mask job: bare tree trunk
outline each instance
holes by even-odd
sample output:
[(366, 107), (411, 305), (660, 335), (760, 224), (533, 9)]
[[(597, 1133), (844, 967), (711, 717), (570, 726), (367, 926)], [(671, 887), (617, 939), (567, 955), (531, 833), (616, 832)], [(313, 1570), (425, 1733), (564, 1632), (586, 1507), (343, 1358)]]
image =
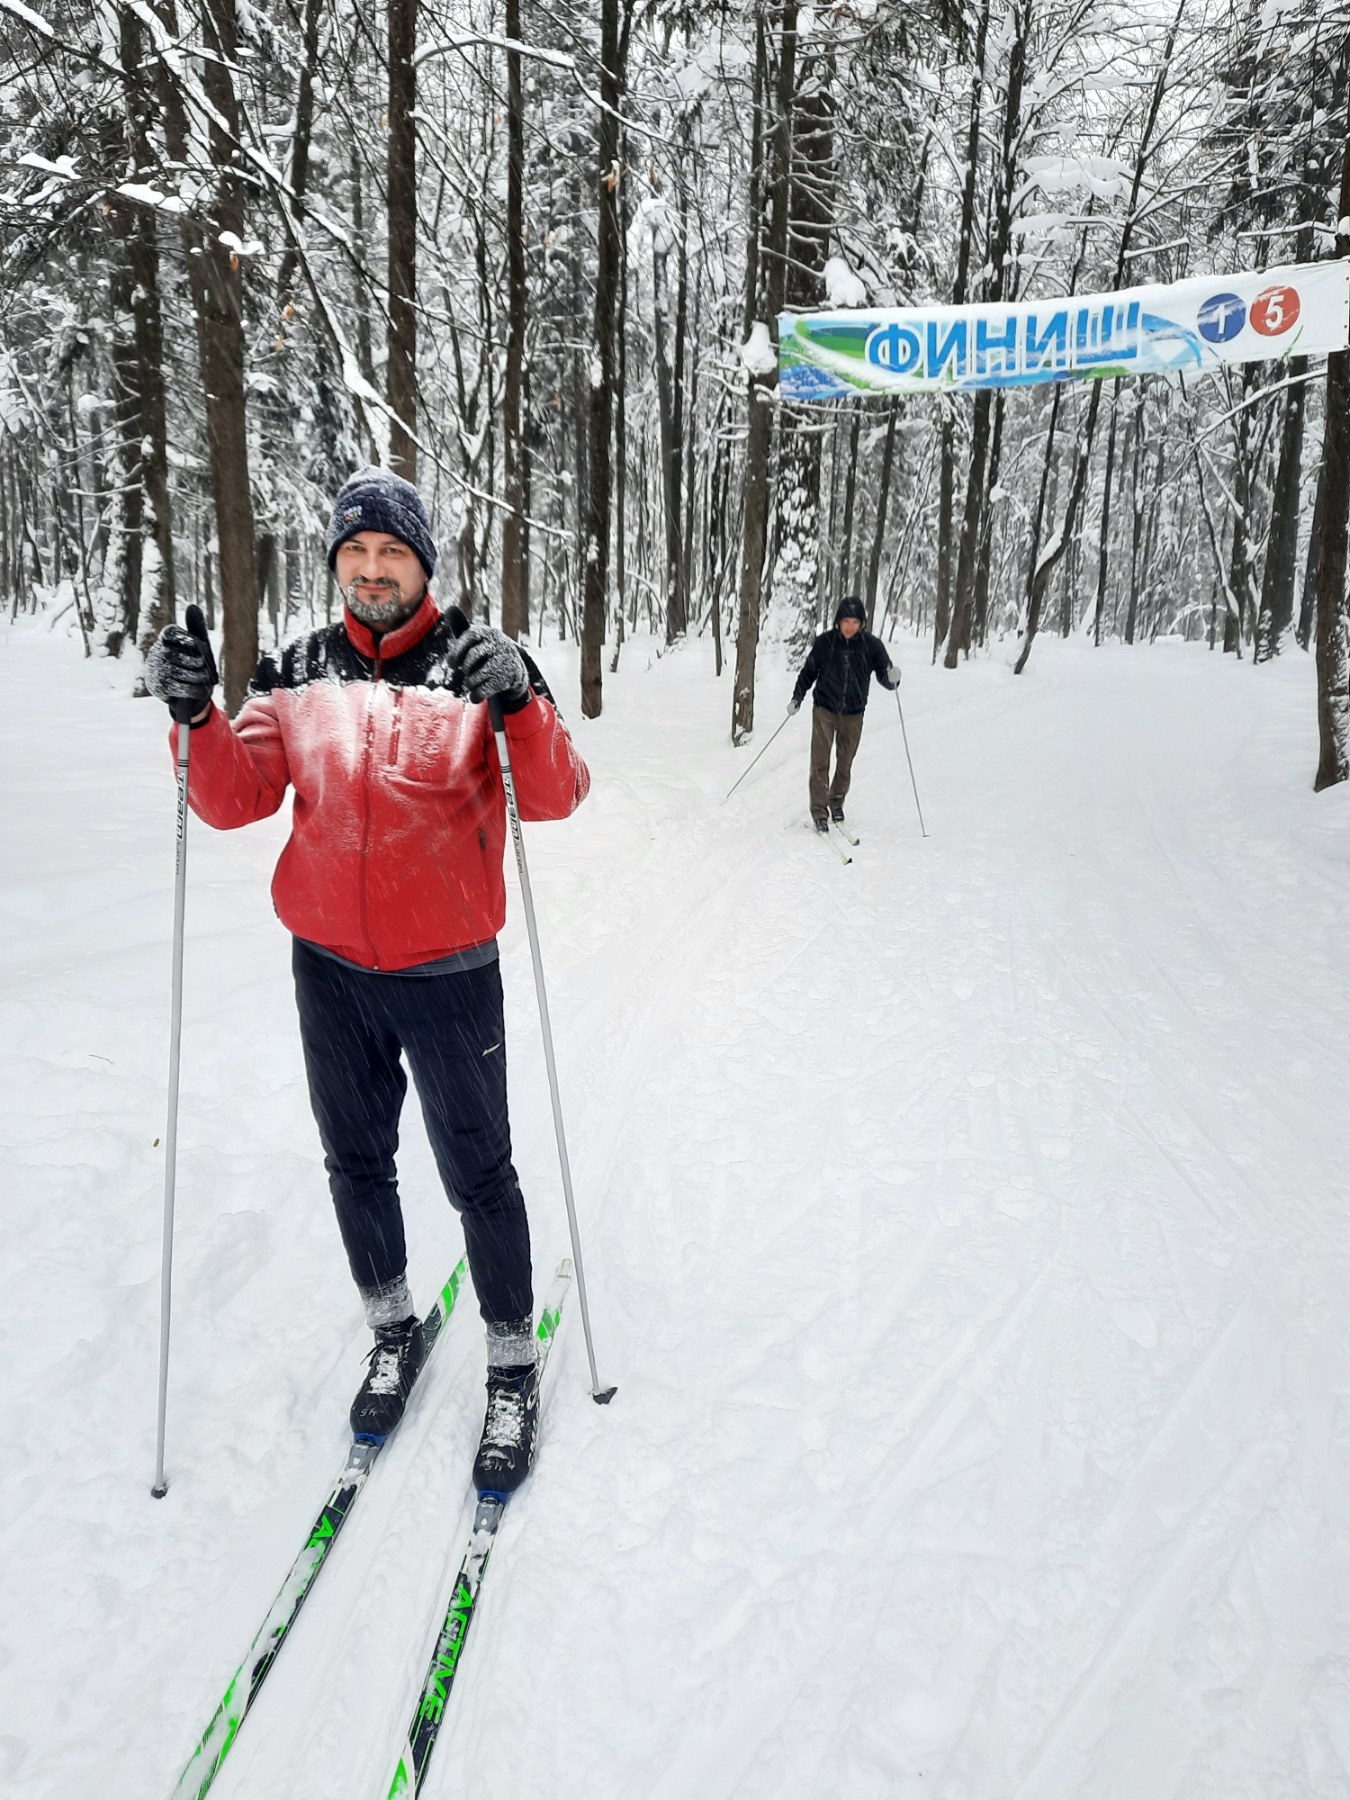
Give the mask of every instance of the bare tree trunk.
[[(626, 395), (627, 347), (628, 265), (627, 241), (629, 220), (628, 191), (621, 179), (618, 190), (619, 208), (619, 265), (616, 357), (617, 361), (614, 425), (615, 522), (615, 641), (610, 673), (616, 672), (625, 635), (628, 591), (627, 582), (627, 539), (626, 534), (627, 466)], [(619, 163), (621, 171), (626, 161), (625, 146), (620, 138)]]
[(873, 628), (882, 550), (885, 538), (897, 424), (900, 410), (898, 400), (892, 400), (890, 407), (882, 459), (877, 510), (867, 572), (865, 597), (866, 629), (870, 632)]
[[(136, 545), (128, 545), (122, 613), (126, 635), (146, 648), (175, 615), (174, 549), (167, 474), (168, 462), (163, 342), (156, 217), (147, 209), (126, 207), (122, 212), (126, 235), (130, 292), (126, 296), (133, 324), (134, 360), (123, 364), (124, 480), (128, 485), (125, 524)], [(127, 126), (127, 145), (134, 171), (148, 170), (154, 165), (147, 130), (149, 101), (141, 86), (144, 31), (140, 21), (128, 6), (119, 12), (119, 48)], [(149, 582), (145, 582), (142, 534), (153, 546)]]
[(1131, 455), (1129, 459), (1131, 472), (1131, 530), (1129, 596), (1124, 637), (1125, 644), (1133, 646), (1135, 640), (1138, 620), (1145, 499), (1142, 478), (1144, 468), (1147, 418), (1143, 395), (1135, 398), (1134, 430)]
[(665, 636), (668, 644), (686, 633), (687, 614), (682, 577), (680, 510), (680, 449), (676, 436), (674, 387), (667, 338), (667, 273), (668, 249), (657, 234), (653, 240), (653, 341), (656, 366), (660, 455), (660, 483), (663, 505), (665, 560), (663, 594), (665, 609)]
[(601, 0), (600, 93), (602, 102), (598, 123), (598, 234), (592, 357), (599, 376), (591, 378), (587, 424), (588, 514), (581, 641), (581, 700), (583, 717), (598, 717), (602, 709), (602, 646), (609, 587), (611, 512), (611, 458), (612, 414), (615, 378), (615, 322), (620, 274), (618, 187), (620, 180), (618, 113), (621, 90), (619, 0)]
[(709, 596), (716, 676), (720, 678), (723, 666), (722, 625), (721, 619), (726, 543), (726, 505), (729, 480), (729, 460), (720, 427), (720, 411), (718, 428), (716, 432), (710, 483), (706, 540)]
[(955, 474), (954, 440), (955, 422), (946, 398), (938, 400), (941, 407), (938, 529), (933, 657), (934, 662), (947, 639), (951, 620), (952, 550)]
[[(184, 245), (197, 325), (215, 518), (223, 626), (223, 688), (227, 711), (238, 711), (258, 659), (258, 587), (247, 441), (242, 269), (230, 240), (242, 242), (245, 224), (242, 188), (232, 146), (240, 134), (232, 71), (236, 60), (236, 0), (206, 0), (201, 15), (208, 54), (204, 61), (202, 84), (215, 116), (209, 133), (212, 162), (217, 173), (214, 203), (206, 221), (184, 222)], [(160, 59), (161, 91), (167, 148), (175, 162), (188, 162), (188, 135), (185, 105), (166, 60)], [(173, 35), (178, 33), (171, 2), (162, 14)]]
[(986, 479), (986, 496), (982, 511), (975, 580), (973, 635), (976, 644), (983, 645), (987, 637), (989, 592), (991, 579), (994, 519), (992, 497), (999, 483), (1005, 413), (1005, 394), (1000, 390), (994, 396), (994, 416)]
[[(574, 348), (568, 360), (571, 379), (570, 416), (573, 439), (576, 580), (574, 604), (578, 643), (583, 605), (584, 570), (587, 558), (587, 532), (589, 497), (588, 432), (591, 367), (585, 304), (586, 273), (583, 266), (583, 234), (579, 229), (569, 235), (572, 325), (569, 335)], [(589, 200), (585, 168), (578, 167), (575, 195), (578, 217), (583, 217)]]
[[(505, 510), (501, 531), (501, 630), (517, 639), (523, 630), (522, 578), (523, 484), (522, 478), (521, 405), (527, 319), (527, 287), (524, 236), (524, 104), (520, 50), (507, 48), (507, 197), (506, 201), (507, 321), (502, 420), (503, 472)], [(505, 0), (505, 30), (511, 45), (521, 40), (520, 0)]]
[(838, 580), (838, 593), (842, 595), (849, 592), (856, 493), (857, 462), (861, 415), (859, 408), (854, 408), (851, 415), (845, 477), (843, 539)]
[(688, 292), (688, 239), (689, 219), (688, 190), (689, 120), (685, 112), (679, 120), (677, 273), (676, 278), (675, 328), (672, 358), (671, 454), (674, 466), (667, 483), (676, 500), (675, 522), (679, 563), (679, 583), (687, 630), (690, 610), (689, 565), (686, 549), (688, 518), (693, 506), (693, 485), (684, 481), (685, 452), (692, 439), (692, 417), (687, 408)]
[[(975, 396), (963, 523), (959, 542), (954, 584), (950, 572), (955, 476), (953, 461), (953, 425), (944, 419), (943, 456), (939, 529), (941, 566), (939, 576), (939, 614), (943, 616), (946, 647), (944, 667), (955, 668), (962, 649), (969, 649), (970, 591), (975, 544), (972, 512), (979, 507), (979, 492), (983, 477), (983, 453), (988, 414), (985, 394)], [(969, 111), (956, 273), (951, 304), (960, 306), (967, 301), (974, 237), (981, 120), (991, 0), (982, 0), (976, 39)], [(942, 505), (945, 500), (948, 510), (943, 532)]]
[[(833, 57), (813, 55), (804, 60), (792, 100), (793, 109), (785, 302), (793, 310), (817, 306), (824, 297), (823, 274), (834, 212)], [(779, 548), (773, 560), (771, 580), (784, 583), (794, 596), (798, 610), (798, 629), (814, 627), (820, 550), (821, 437), (812, 408), (780, 407), (779, 467), (775, 485)]]
[(354, 265), (352, 302), (356, 325), (356, 351), (362, 375), (368, 386), (374, 390), (376, 383), (369, 301), (357, 270), (366, 268), (367, 256), (361, 162), (354, 145), (350, 153), (350, 178), (352, 198)]
[[(1318, 548), (1316, 623), (1316, 655), (1318, 688), (1319, 758), (1314, 784), (1316, 792), (1350, 778), (1350, 615), (1346, 594), (1347, 524), (1350, 513), (1350, 350), (1328, 356), (1323, 455), (1324, 500)], [(1342, 151), (1336, 252), (1340, 257), (1350, 254), (1350, 132)]]
[[(319, 29), (323, 0), (304, 0), (302, 31), (302, 58), (297, 80), (294, 132), (288, 183), (293, 195), (292, 204), (297, 221), (304, 218), (304, 199), (308, 189), (309, 162), (313, 128), (315, 79), (319, 57)], [(277, 283), (278, 299), (284, 307), (290, 297), (298, 264), (298, 252), (292, 243), (283, 256)]]
[(388, 328), (386, 394), (390, 412), (390, 466), (394, 472), (415, 483), (417, 478), (416, 314), (415, 309), (417, 214), (416, 181), (416, 76), (413, 62), (418, 14), (418, 0), (388, 0), (388, 126), (387, 199), (389, 324)]
[[(743, 529), (736, 666), (733, 694), (732, 741), (741, 744), (753, 730), (755, 679), (767, 514), (769, 457), (777, 368), (751, 376), (748, 387), (748, 422), (745, 458)], [(782, 0), (778, 79), (773, 133), (766, 313), (771, 337), (775, 334), (785, 292), (793, 95), (795, 91), (798, 0)], [(759, 230), (759, 220), (751, 219), (750, 230)]]
[(1102, 621), (1110, 553), (1109, 539), (1112, 505), (1119, 405), (1120, 383), (1118, 379), (1112, 383), (1111, 415), (1109, 424), (1099, 531), (1098, 567), (1094, 607), (1094, 645), (1100, 646)]
[[(1032, 575), (1026, 639), (1015, 667), (1016, 674), (1024, 669), (1039, 623), (1045, 596), (1052, 578), (1070, 548), (1071, 538), (1086, 485), (1097, 410), (1100, 401), (1101, 383), (1094, 383), (1090, 400), (1086, 425), (1077, 447), (1064, 518), (1058, 533), (1034, 562)], [(1066, 636), (1072, 615), (1072, 583), (1066, 589), (1061, 622), (1062, 633)]]
[[(1251, 573), (1248, 552), (1251, 493), (1251, 462), (1249, 452), (1250, 410), (1244, 405), (1237, 418), (1237, 450), (1234, 469), (1233, 496), (1234, 527), (1230, 558), (1228, 587), (1234, 601), (1225, 613), (1224, 652), (1241, 658), (1243, 638), (1251, 600)], [(1251, 378), (1249, 369), (1244, 371), (1243, 393), (1245, 399)]]
[(1319, 463), (1315, 498), (1304, 567), (1303, 583), (1297, 637), (1300, 648), (1307, 651), (1312, 645), (1316, 611), (1316, 597), (1318, 554), (1324, 510), (1324, 463)]
[[(684, 432), (684, 500), (682, 570), (684, 590), (692, 606), (695, 593), (694, 574), (694, 547), (698, 517), (698, 436), (696, 428), (699, 393), (699, 375), (698, 336), (695, 332), (688, 358), (686, 421)], [(700, 262), (695, 282), (694, 301), (694, 319), (698, 320), (701, 312), (703, 279), (703, 267)]]
[(747, 340), (756, 317), (756, 309), (761, 290), (759, 257), (763, 214), (765, 136), (764, 115), (768, 100), (768, 56), (765, 0), (757, 0), (755, 7), (755, 56), (752, 92), (750, 160), (748, 174), (748, 191), (745, 282), (741, 337)]
[[(522, 512), (520, 536), (520, 580), (519, 591), (521, 632), (526, 635), (533, 635), (531, 596), (532, 588), (531, 529), (530, 522), (533, 494), (534, 447), (531, 436), (531, 368), (527, 358), (522, 374), (522, 415), (519, 449)], [(543, 602), (541, 598), (539, 633), (543, 630)]]
[(1254, 660), (1261, 663), (1277, 655), (1292, 625), (1297, 558), (1299, 505), (1307, 389), (1302, 379), (1308, 372), (1308, 358), (1290, 358), (1287, 375), (1295, 382), (1286, 397), (1276, 480), (1272, 498), (1271, 528), (1264, 570)]
[[(118, 446), (118, 501), (115, 511), (114, 539), (118, 596), (116, 624), (109, 622), (105, 631), (106, 654), (118, 658), (125, 644), (137, 643), (140, 615), (144, 489), (141, 371), (135, 338), (134, 309), (135, 281), (131, 271), (129, 248), (126, 257), (118, 257), (110, 266), (109, 303), (112, 331), (112, 358), (116, 387), (114, 414)], [(136, 226), (131, 207), (123, 202), (108, 205), (114, 230), (124, 231), (129, 239)]]

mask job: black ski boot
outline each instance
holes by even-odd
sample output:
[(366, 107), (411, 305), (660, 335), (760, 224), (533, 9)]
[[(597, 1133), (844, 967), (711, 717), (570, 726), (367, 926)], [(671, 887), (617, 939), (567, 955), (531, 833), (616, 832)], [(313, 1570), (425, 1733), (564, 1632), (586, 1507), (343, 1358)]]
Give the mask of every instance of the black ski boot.
[(473, 1474), (474, 1484), (480, 1494), (509, 1495), (523, 1483), (532, 1465), (536, 1444), (539, 1405), (537, 1364), (488, 1369), (486, 1418)]
[(813, 821), (814, 827), (817, 833), (823, 835), (828, 835), (829, 823), (825, 817), (815, 817), (813, 814)]
[(377, 1327), (375, 1334), (375, 1344), (369, 1356), (369, 1369), (350, 1409), (351, 1429), (357, 1437), (379, 1443), (392, 1432), (402, 1417), (407, 1400), (424, 1360), (425, 1348), (421, 1325), (415, 1316), (393, 1324)]
[(845, 816), (842, 802), (830, 802), (830, 816), (832, 820), (838, 823), (843, 823)]

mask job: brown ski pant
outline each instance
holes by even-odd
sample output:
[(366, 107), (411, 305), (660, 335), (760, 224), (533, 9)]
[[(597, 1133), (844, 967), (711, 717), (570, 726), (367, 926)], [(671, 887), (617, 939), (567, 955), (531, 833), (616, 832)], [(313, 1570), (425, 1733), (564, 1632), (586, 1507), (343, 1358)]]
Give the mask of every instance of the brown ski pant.
[[(809, 789), (810, 810), (813, 818), (824, 819), (833, 805), (842, 805), (849, 789), (852, 765), (859, 745), (864, 717), (864, 713), (842, 714), (815, 707), (813, 713)], [(829, 765), (832, 745), (835, 753), (834, 775), (831, 779)]]

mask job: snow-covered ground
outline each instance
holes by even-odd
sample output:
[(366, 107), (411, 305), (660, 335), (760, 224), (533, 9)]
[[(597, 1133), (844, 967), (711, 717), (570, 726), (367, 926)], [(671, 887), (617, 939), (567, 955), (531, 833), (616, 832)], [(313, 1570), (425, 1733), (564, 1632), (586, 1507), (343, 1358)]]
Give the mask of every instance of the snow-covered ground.
[[(1183, 645), (1101, 650), (1043, 640), (1020, 680), (1003, 652), (950, 675), (903, 642), (905, 712), (930, 836), (920, 838), (894, 703), (874, 694), (848, 811), (862, 841), (849, 868), (804, 828), (807, 716), (792, 722), (728, 805), (721, 798), (781, 715), (790, 673), (769, 656), (755, 745), (728, 747), (729, 694), (704, 643), (664, 656), (630, 642), (599, 722), (573, 721), (596, 785), (574, 821), (528, 829), (601, 1368), (617, 1400), (593, 1406), (575, 1304), (552, 1359), (539, 1464), (503, 1525), (425, 1800), (919, 1800), (1334, 1800), (1350, 1794), (1350, 1108), (1350, 795), (1314, 796), (1313, 668), (1301, 655), (1262, 671)], [(0, 995), (5, 1071), (0, 1419), (0, 1789), (9, 1800), (151, 1800), (167, 1794), (340, 1466), (366, 1340), (331, 1216), (303, 1084), (284, 938), (266, 892), (284, 821), (225, 837), (192, 823), (168, 1498), (152, 1500), (174, 794), (163, 711), (44, 622), (0, 626)], [(481, 1416), (481, 1334), (468, 1296), (213, 1790), (224, 1800), (376, 1800), (467, 1534), (466, 1477)], [(504, 943), (517, 1158), (531, 1201), (539, 1288), (567, 1246), (524, 928), (517, 904)], [(415, 1290), (424, 1307), (461, 1250), (411, 1106), (403, 1162)], [(539, 658), (565, 700), (577, 690), (572, 654), (545, 644)]]

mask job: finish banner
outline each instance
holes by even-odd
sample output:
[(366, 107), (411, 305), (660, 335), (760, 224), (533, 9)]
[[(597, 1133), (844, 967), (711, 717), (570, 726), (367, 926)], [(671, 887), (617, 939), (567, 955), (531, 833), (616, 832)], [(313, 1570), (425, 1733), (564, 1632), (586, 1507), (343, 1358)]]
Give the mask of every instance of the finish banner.
[(1227, 365), (1338, 352), (1350, 345), (1350, 261), (1342, 260), (1059, 299), (999, 305), (940, 306), (780, 315), (779, 324), (780, 391), (793, 403), (833, 400), (857, 393), (896, 394), (1024, 386), (1061, 381), (1154, 374), (1196, 375)]

